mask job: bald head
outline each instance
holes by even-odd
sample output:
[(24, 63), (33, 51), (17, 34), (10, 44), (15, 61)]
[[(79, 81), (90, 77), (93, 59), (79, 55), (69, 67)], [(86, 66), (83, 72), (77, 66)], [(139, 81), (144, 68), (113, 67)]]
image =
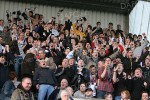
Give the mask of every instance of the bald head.
[(22, 79), (22, 83), (21, 83), (23, 88), (27, 91), (30, 90), (31, 86), (32, 86), (32, 82), (30, 78), (26, 77)]

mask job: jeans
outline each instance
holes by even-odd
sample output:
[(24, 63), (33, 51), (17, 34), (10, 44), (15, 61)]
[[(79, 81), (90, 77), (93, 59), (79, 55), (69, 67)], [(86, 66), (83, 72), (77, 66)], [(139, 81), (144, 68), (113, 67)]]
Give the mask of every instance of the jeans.
[(48, 100), (49, 95), (54, 91), (54, 87), (50, 85), (40, 85), (39, 90), (38, 96), (38, 100), (44, 100), (44, 99), (47, 93), (47, 99), (45, 100)]
[(115, 100), (121, 100), (121, 96), (117, 96), (116, 95)]
[(18, 77), (21, 76), (21, 71), (20, 73), (21, 69), (21, 66), (23, 59), (21, 56), (16, 56), (15, 59), (14, 63), (15, 61), (15, 67), (14, 65), (15, 69), (16, 74), (17, 72)]
[(104, 97), (106, 93), (106, 91), (104, 91), (98, 90), (97, 93), (97, 98), (102, 99), (104, 99)]

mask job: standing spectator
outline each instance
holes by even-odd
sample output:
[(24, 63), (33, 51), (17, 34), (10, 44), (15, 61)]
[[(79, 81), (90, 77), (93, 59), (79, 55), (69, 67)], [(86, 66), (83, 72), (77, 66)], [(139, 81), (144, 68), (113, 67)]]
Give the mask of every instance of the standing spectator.
[(4, 84), (1, 92), (1, 96), (0, 99), (5, 100), (10, 100), (10, 98), (12, 94), (16, 87), (15, 88), (15, 84), (17, 80), (17, 76), (15, 72), (10, 72), (9, 75), (9, 80), (4, 83), (6, 84)]
[(141, 100), (142, 92), (147, 90), (147, 87), (148, 85), (145, 79), (145, 78), (142, 77), (142, 70), (139, 68), (138, 67), (135, 71), (134, 76), (130, 81), (129, 79), (129, 83), (128, 83), (131, 95), (131, 100)]
[(31, 91), (30, 92), (31, 85), (32, 87), (32, 82), (30, 78), (24, 77), (26, 78), (23, 78), (21, 83), (18, 87), (13, 93), (11, 97), (11, 100), (34, 100), (34, 97)]
[(77, 87), (78, 87), (80, 83), (86, 83), (90, 81), (90, 73), (88, 69), (84, 67), (85, 65), (82, 59), (78, 60), (78, 63), (76, 68), (75, 69), (75, 73), (72, 83), (74, 85)]
[(127, 77), (125, 72), (123, 72), (123, 65), (121, 62), (117, 64), (113, 71), (113, 78), (114, 88), (114, 92), (115, 100), (120, 100), (121, 98), (121, 91), (122, 91), (127, 89), (127, 78), (126, 80)]
[(51, 57), (47, 58), (49, 57), (46, 57), (46, 54), (44, 50), (43, 49), (39, 49), (38, 53), (39, 57), (39, 59), (45, 59), (46, 63), (47, 66), (45, 66), (49, 68), (54, 71), (55, 71), (57, 66), (56, 65), (54, 62), (53, 58)]
[(40, 66), (40, 67), (35, 69), (35, 73), (33, 79), (34, 84), (35, 84), (37, 89), (39, 89), (38, 98), (38, 100), (44, 100), (44, 99), (47, 93), (47, 100), (48, 100), (49, 95), (54, 91), (54, 86), (58, 85), (57, 84), (57, 82), (53, 71), (50, 69), (45, 66), (47, 66), (45, 60), (43, 59), (41, 60), (39, 60)]
[(33, 79), (34, 72), (36, 67), (37, 67), (36, 63), (36, 59), (34, 54), (30, 53), (27, 53), (22, 63), (21, 72), (22, 77), (31, 77), (29, 78)]
[(64, 58), (62, 62), (62, 65), (57, 68), (55, 74), (55, 75), (57, 79), (58, 83), (60, 83), (63, 78), (66, 78), (68, 81), (70, 85), (72, 80), (74, 76), (75, 71), (74, 73), (74, 71), (69, 65), (69, 60), (66, 58)]
[(8, 77), (10, 70), (7, 65), (4, 64), (6, 60), (5, 55), (1, 53), (0, 54), (0, 91), (1, 91), (3, 84), (9, 79), (9, 75)]
[(107, 93), (112, 93), (113, 92), (112, 77), (112, 66), (113, 68), (111, 60), (109, 57), (105, 59), (105, 63), (104, 66), (99, 67), (98, 72), (98, 90), (97, 97), (103, 99), (104, 99), (104, 95)]

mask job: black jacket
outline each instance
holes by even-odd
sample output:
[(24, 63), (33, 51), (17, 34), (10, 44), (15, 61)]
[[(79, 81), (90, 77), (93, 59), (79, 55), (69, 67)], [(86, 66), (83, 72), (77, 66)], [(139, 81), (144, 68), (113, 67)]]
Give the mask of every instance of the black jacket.
[(56, 86), (57, 84), (57, 82), (53, 71), (50, 69), (46, 67), (47, 68), (43, 68), (39, 67), (41, 68), (37, 68), (36, 67), (35, 72), (33, 79), (33, 84), (36, 84), (34, 85), (39, 84), (46, 84)]

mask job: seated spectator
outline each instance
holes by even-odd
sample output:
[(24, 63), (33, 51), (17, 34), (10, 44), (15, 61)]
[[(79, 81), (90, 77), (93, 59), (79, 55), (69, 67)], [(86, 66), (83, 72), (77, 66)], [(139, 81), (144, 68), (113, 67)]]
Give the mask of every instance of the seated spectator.
[[(130, 92), (127, 90), (123, 90), (121, 93), (121, 100), (130, 100)], [(135, 100), (134, 98), (133, 100)]]
[(142, 93), (142, 97), (141, 100), (149, 100), (149, 96), (147, 92), (143, 91)]
[(113, 100), (112, 94), (108, 93), (106, 93), (104, 97), (105, 100)]
[(56, 100), (74, 100), (69, 98), (69, 94), (67, 90), (62, 90), (60, 96), (62, 98)]
[(86, 87), (86, 83), (81, 83), (79, 87), (79, 90), (74, 93), (74, 97), (77, 98), (85, 98), (85, 93)]
[(21, 83), (13, 93), (11, 97), (11, 100), (34, 100), (34, 97), (31, 91), (30, 92), (31, 85), (32, 87), (32, 82), (30, 78), (26, 77), (24, 78), (23, 78)]
[(93, 98), (93, 90), (91, 88), (87, 88), (85, 92), (85, 98)]
[(68, 87), (68, 83), (67, 79), (64, 78), (61, 80), (60, 87), (56, 88), (51, 94), (52, 95), (50, 95), (48, 100), (55, 100), (60, 99), (60, 95), (62, 90), (64, 90)]
[(69, 86), (65, 89), (68, 91), (70, 100), (73, 100), (73, 89)]
[(39, 89), (38, 98), (38, 100), (43, 100), (45, 97), (47, 93), (47, 99), (45, 100), (48, 100), (49, 95), (54, 91), (54, 86), (58, 85), (57, 84), (57, 81), (53, 71), (50, 69), (45, 66), (47, 66), (45, 60), (43, 59), (38, 61), (40, 62), (40, 65), (39, 63), (40, 67), (35, 69), (35, 73), (33, 79), (34, 85), (36, 85), (36, 88)]
[(10, 98), (12, 94), (16, 87), (15, 88), (15, 84), (17, 80), (17, 76), (15, 72), (10, 72), (9, 75), (9, 80), (5, 82), (5, 83), (2, 88), (0, 99), (5, 100), (10, 100)]

